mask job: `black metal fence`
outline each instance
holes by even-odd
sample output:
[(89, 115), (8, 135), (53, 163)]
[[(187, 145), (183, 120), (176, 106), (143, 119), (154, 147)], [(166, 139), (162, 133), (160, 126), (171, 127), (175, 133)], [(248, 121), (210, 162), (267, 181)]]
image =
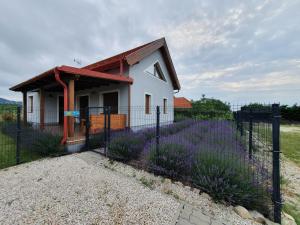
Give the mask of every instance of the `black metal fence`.
[[(86, 131), (92, 131), (91, 126), (96, 127), (97, 120), (90, 121), (92, 115), (103, 115), (99, 121), (103, 129), (96, 134), (86, 133), (86, 149), (92, 149), (109, 157), (160, 175), (176, 179), (207, 192), (217, 200), (243, 205), (250, 209), (256, 209), (276, 222), (280, 222), (281, 203), (280, 184), (280, 165), (279, 132), (280, 122), (279, 105), (275, 104), (260, 109), (235, 106), (231, 106), (231, 111), (213, 110), (202, 111), (181, 109), (173, 113), (173, 108), (159, 107), (152, 107), (147, 113), (144, 107), (132, 107), (127, 118), (127, 123), (112, 114), (110, 108), (91, 108), (87, 114)], [(130, 127), (128, 121), (130, 117)]]
[(159, 106), (151, 107), (147, 110), (143, 107), (120, 107), (116, 110), (109, 107), (93, 107), (85, 109), (84, 113), (74, 120), (74, 135), (68, 138), (68, 149), (60, 144), (63, 133), (62, 124), (59, 124), (59, 115), (55, 112), (47, 112), (47, 117), (42, 125), (39, 123), (40, 119), (34, 117), (38, 112), (32, 114), (26, 124), (23, 119), (20, 107), (9, 107), (1, 108), (0, 117), (0, 168), (6, 167), (52, 155), (66, 154), (71, 151), (93, 150), (113, 159), (122, 161), (136, 167), (167, 177), (174, 179), (207, 192), (216, 200), (243, 205), (250, 209), (256, 209), (276, 222), (280, 222), (281, 203), (280, 184), (280, 153), (279, 138), (280, 120), (279, 105), (275, 104), (261, 108), (233, 106), (228, 110), (214, 110), (176, 109), (174, 113), (174, 107)]
[(26, 162), (36, 160), (44, 157), (65, 154), (67, 153), (62, 145), (60, 144), (63, 131), (62, 127), (56, 120), (57, 116), (57, 112), (47, 111), (46, 115), (47, 117), (44, 124), (40, 124), (39, 110), (28, 113), (27, 120), (24, 121), (23, 115), (21, 110), (21, 106), (4, 106), (0, 106), (0, 169)]

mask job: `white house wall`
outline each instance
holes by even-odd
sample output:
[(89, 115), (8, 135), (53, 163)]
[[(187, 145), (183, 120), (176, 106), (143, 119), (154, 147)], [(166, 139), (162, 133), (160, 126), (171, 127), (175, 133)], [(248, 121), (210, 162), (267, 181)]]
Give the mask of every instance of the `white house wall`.
[[(169, 74), (162, 56), (161, 52), (158, 50), (153, 53), (138, 63), (130, 67), (123, 72), (130, 75), (134, 81), (131, 87), (131, 127), (149, 124), (155, 124), (156, 119), (155, 108), (157, 105), (162, 106), (164, 97), (167, 99), (167, 114), (163, 115), (163, 110), (161, 107), (161, 122), (164, 123), (172, 122), (174, 118), (173, 101), (173, 86)], [(89, 107), (96, 107), (103, 106), (103, 101), (102, 94), (108, 92), (117, 91), (119, 94), (119, 113), (128, 115), (128, 84), (112, 84), (108, 85), (75, 92), (75, 109), (79, 111), (79, 96), (85, 95), (89, 95)], [(45, 99), (45, 123), (58, 123), (58, 96), (64, 94), (55, 92), (52, 93), (46, 92)], [(40, 104), (39, 92), (28, 92), (28, 98), (33, 95), (33, 112), (28, 114), (28, 122), (39, 123), (40, 121), (40, 110), (39, 102)], [(156, 62), (160, 62), (159, 63), (166, 79), (166, 82), (158, 78), (144, 72), (144, 70)], [(151, 114), (145, 114), (145, 94), (151, 94)]]
[[(39, 123), (40, 121), (40, 102), (39, 93), (37, 92), (28, 92), (27, 95), (27, 121), (33, 123)], [(32, 106), (33, 111), (31, 113), (29, 107), (30, 107), (28, 103), (29, 103), (29, 97), (33, 96), (31, 97), (33, 97), (33, 108)]]
[[(134, 65), (129, 68), (129, 72), (130, 76), (134, 79), (134, 81), (131, 87), (131, 126), (138, 126), (148, 124), (153, 124), (156, 120), (155, 108), (157, 105), (162, 106), (163, 104), (163, 99), (166, 98), (167, 100), (167, 115), (162, 114), (161, 119), (161, 123), (172, 122), (174, 118), (173, 101), (173, 87), (172, 82), (161, 53), (159, 49), (138, 63)], [(144, 70), (158, 61), (165, 76), (166, 82), (152, 75), (144, 73)], [(145, 94), (151, 94), (151, 114), (145, 114)], [(163, 110), (161, 106), (161, 113)]]

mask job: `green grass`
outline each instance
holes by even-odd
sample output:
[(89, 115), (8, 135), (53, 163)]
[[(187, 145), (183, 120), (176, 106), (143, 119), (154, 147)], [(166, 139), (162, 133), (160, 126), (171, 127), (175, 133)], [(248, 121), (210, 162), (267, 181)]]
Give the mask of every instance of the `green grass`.
[[(298, 225), (300, 225), (300, 210), (295, 204), (291, 203), (285, 203), (283, 207), (283, 211), (292, 216), (295, 220)], [(300, 197), (298, 200), (300, 201)]]
[[(0, 169), (16, 165), (16, 144), (14, 140), (10, 137), (0, 132)], [(27, 150), (21, 148), (20, 153), (20, 159), (21, 163), (28, 162), (41, 158), (41, 156), (37, 153)]]
[[(294, 162), (300, 167), (300, 127), (299, 125), (283, 125), (281, 131), (281, 135), (280, 139), (281, 143), (281, 149), (284, 155), (290, 160)], [(290, 215), (295, 219), (296, 223), (300, 225), (300, 195), (296, 194), (293, 198), (292, 202), (291, 200), (290, 200), (285, 203), (283, 207), (283, 211), (284, 211)], [(288, 184), (289, 181), (283, 183), (283, 187)]]
[(0, 169), (15, 165), (16, 163), (16, 146), (14, 140), (6, 135), (4, 135), (0, 130)]
[(299, 166), (300, 166), (300, 131), (299, 133), (293, 132), (281, 132), (281, 148), (284, 155)]

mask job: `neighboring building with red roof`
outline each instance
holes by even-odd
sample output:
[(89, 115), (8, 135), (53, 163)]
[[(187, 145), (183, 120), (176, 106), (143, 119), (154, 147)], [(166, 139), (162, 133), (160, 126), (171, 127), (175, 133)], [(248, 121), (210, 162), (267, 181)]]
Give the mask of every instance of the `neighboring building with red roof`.
[[(130, 127), (144, 125), (155, 119), (155, 105), (165, 106), (161, 113), (168, 113), (168, 115), (173, 115), (173, 107), (166, 106), (173, 106), (174, 90), (180, 90), (180, 85), (178, 79), (167, 45), (165, 37), (151, 42), (121, 53), (112, 57), (93, 63), (82, 68), (77, 68), (70, 66), (58, 66), (28, 80), (14, 86), (9, 89), (23, 93), (24, 118), (25, 122), (30, 122), (34, 124), (39, 124), (42, 129), (49, 124), (53, 125), (62, 124), (64, 132), (62, 144), (74, 139), (75, 124), (82, 124), (86, 116), (86, 107), (99, 107), (92, 114), (95, 121), (99, 120), (98, 116), (102, 113), (101, 107), (110, 106), (111, 112), (118, 120), (122, 121), (121, 124), (117, 124), (112, 121), (111, 126), (118, 128)], [(139, 106), (140, 110), (139, 119), (134, 119), (134, 112), (130, 112), (135, 106)], [(69, 115), (70, 111), (80, 111), (79, 119)], [(173, 120), (172, 116), (162, 117), (163, 122), (169, 122), (169, 120)]]
[(190, 101), (184, 97), (174, 97), (174, 108), (181, 109), (191, 109), (192, 107), (192, 105)]

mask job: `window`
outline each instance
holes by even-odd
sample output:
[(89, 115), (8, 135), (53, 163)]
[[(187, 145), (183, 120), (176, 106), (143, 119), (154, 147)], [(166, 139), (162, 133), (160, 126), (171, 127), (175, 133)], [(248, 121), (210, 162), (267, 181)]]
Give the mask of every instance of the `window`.
[(153, 64), (144, 71), (146, 73), (160, 79), (161, 80), (166, 81), (166, 79), (163, 73), (160, 65), (159, 62), (157, 62)]
[(159, 78), (164, 81), (166, 81), (165, 77), (163, 73), (159, 63), (158, 62), (154, 64), (154, 76), (155, 76)]
[(28, 101), (28, 112), (31, 113), (33, 112), (33, 96), (29, 96)]
[(165, 97), (163, 100), (163, 113), (166, 114), (167, 114), (167, 100)]
[(151, 101), (151, 95), (147, 94), (145, 94), (145, 114), (150, 114), (151, 112), (150, 113)]

